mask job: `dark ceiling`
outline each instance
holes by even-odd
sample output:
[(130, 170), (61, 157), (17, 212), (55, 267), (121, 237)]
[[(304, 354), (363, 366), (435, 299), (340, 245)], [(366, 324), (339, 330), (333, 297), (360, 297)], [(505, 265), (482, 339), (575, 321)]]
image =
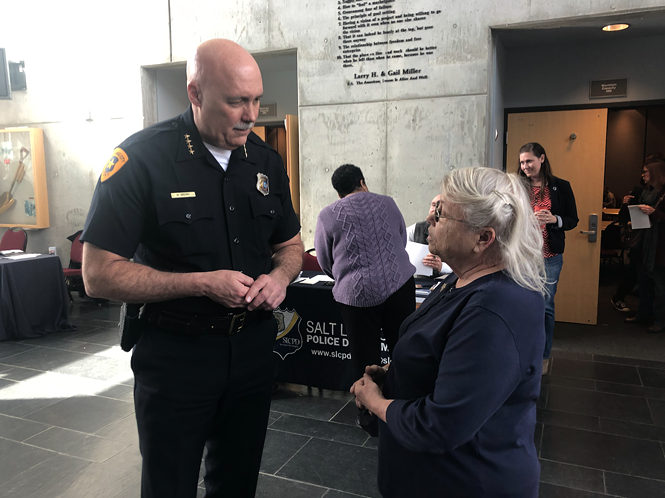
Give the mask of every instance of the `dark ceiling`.
[[(616, 15), (601, 17), (570, 20), (564, 20), (540, 26), (528, 25), (519, 28), (511, 27), (494, 27), (493, 30), (506, 48), (514, 48), (527, 46), (569, 43), (589, 42), (653, 36), (665, 35), (665, 10), (626, 15)], [(630, 28), (617, 32), (604, 32), (601, 28), (608, 24), (616, 24), (625, 23), (630, 24)]]

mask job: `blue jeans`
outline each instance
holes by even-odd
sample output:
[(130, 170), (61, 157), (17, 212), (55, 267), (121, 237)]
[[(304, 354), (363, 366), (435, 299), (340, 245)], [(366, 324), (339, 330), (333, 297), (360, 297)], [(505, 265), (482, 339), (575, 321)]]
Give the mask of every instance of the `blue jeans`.
[(547, 291), (545, 298), (545, 332), (546, 336), (545, 345), (545, 349), (543, 355), (543, 359), (549, 359), (552, 346), (555, 321), (555, 298), (559, 277), (563, 264), (563, 257), (561, 254), (544, 259), (546, 273), (547, 283), (546, 287)]

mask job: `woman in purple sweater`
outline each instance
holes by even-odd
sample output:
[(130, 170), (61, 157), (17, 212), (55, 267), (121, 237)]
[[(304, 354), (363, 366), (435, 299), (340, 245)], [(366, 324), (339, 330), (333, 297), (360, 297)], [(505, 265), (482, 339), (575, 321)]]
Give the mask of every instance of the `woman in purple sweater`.
[(413, 276), (416, 269), (410, 262), (405, 248), (407, 240), (405, 222), (393, 198), (369, 192), (360, 168), (350, 164), (345, 164), (336, 169), (332, 176), (332, 184), (341, 199), (322, 210), (318, 217), (315, 240), (317, 258), (323, 271), (335, 279), (332, 295), (340, 305), (343, 322), (349, 341), (354, 372), (359, 377), (363, 375), (366, 365), (381, 364), (381, 328), (391, 354), (398, 339), (398, 331), (403, 320), (415, 310), (415, 284)]

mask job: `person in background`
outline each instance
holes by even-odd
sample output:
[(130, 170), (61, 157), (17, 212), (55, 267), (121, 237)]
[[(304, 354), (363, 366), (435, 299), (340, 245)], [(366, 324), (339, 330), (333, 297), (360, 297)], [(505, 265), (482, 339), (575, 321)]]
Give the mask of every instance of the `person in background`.
[(142, 498), (176, 498), (196, 496), (202, 456), (206, 447), (204, 482), (207, 496), (254, 497), (269, 416), (274, 367), (273, 347), (278, 327), (272, 310), (284, 300), (287, 286), (300, 270), (303, 252), (299, 223), (292, 206), (288, 179), (279, 154), (250, 131), (258, 116), (263, 87), (259, 66), (250, 54), (231, 40), (213, 39), (200, 44), (187, 65), (187, 92), (191, 105), (185, 113), (132, 135), (115, 149), (98, 182), (83, 233), (83, 276), (88, 295), (130, 303), (146, 303), (138, 322), (142, 333), (133, 349), (131, 364), (135, 378), (134, 399), (142, 463), (141, 494)]
[(546, 337), (542, 369), (543, 375), (548, 374), (555, 321), (555, 296), (558, 282), (563, 263), (563, 254), (565, 246), (565, 232), (577, 227), (578, 219), (575, 198), (569, 182), (554, 176), (544, 148), (538, 143), (532, 142), (522, 146), (519, 151), (519, 176), (527, 178), (530, 189), (531, 204), (542, 229), (543, 243), (543, 253), (547, 277), (547, 294), (545, 304), (545, 329)]
[(652, 188), (644, 191), (640, 199), (640, 210), (649, 216), (651, 224), (651, 228), (639, 230), (643, 233), (641, 244), (641, 266), (638, 277), (639, 301), (637, 316), (625, 319), (626, 323), (650, 325), (648, 331), (652, 333), (657, 333), (665, 331), (665, 165), (665, 161), (657, 159), (651, 161), (645, 165), (648, 172), (648, 185)]
[(545, 282), (541, 232), (523, 182), (516, 175), (479, 167), (454, 170), (443, 180), (442, 202), (429, 218), (429, 249), (449, 264), (454, 272), (437, 285), (418, 309), (403, 324), (391, 364), (387, 366), (372, 365), (352, 387), (357, 406), (366, 408), (378, 417), (379, 445), (378, 489), (385, 498), (537, 497), (540, 468), (534, 438), (536, 423), (536, 402), (540, 394), (542, 355), (545, 338), (543, 322)]
[(616, 206), (616, 200), (614, 194), (608, 189), (610, 188), (606, 186), (604, 187), (603, 208), (615, 208)]
[(344, 328), (349, 337), (353, 370), (357, 377), (361, 376), (366, 366), (381, 363), (381, 329), (391, 355), (397, 342), (399, 328), (403, 320), (415, 310), (415, 268), (410, 262), (405, 248), (407, 240), (405, 222), (394, 200), (390, 197), (369, 192), (361, 169), (349, 163), (336, 168), (332, 176), (332, 184), (340, 199), (321, 210), (318, 217), (315, 235), (315, 246), (317, 258), (323, 271), (334, 279), (333, 296), (340, 305)]
[[(408, 241), (423, 244), (428, 244), (427, 240), (429, 224), (427, 221), (421, 221), (407, 227), (407, 237)], [(432, 277), (438, 277), (452, 272), (449, 266), (442, 262), (439, 257), (430, 253), (422, 261), (423, 265), (433, 269)], [(440, 195), (436, 195), (431, 201), (428, 215), (433, 213), (437, 203), (440, 199)]]
[(642, 171), (640, 183), (632, 189), (630, 193), (624, 196), (622, 200), (622, 204), (619, 213), (619, 224), (624, 228), (624, 238), (628, 247), (628, 265), (622, 273), (620, 281), (615, 292), (610, 301), (613, 307), (619, 311), (627, 313), (631, 311), (625, 301), (627, 296), (630, 294), (638, 283), (638, 277), (641, 266), (642, 255), (641, 246), (643, 236), (640, 230), (633, 231), (629, 226), (630, 216), (628, 206), (639, 204), (643, 193), (645, 189), (650, 190), (649, 181), (649, 171), (646, 166), (655, 156), (650, 154), (645, 160), (642, 167)]

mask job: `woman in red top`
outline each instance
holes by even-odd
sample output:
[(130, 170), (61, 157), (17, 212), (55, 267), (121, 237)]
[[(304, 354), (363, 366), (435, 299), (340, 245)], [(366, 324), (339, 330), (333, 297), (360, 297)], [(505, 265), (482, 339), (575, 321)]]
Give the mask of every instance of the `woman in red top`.
[(547, 282), (547, 292), (545, 304), (545, 331), (546, 335), (545, 348), (543, 355), (543, 376), (548, 372), (555, 318), (555, 310), (554, 299), (563, 262), (563, 256), (565, 241), (565, 231), (573, 229), (577, 226), (578, 219), (574, 195), (569, 182), (554, 176), (544, 148), (536, 142), (523, 145), (520, 149), (518, 174), (529, 179), (531, 202), (535, 214), (541, 225), (543, 237), (543, 254), (545, 263)]

